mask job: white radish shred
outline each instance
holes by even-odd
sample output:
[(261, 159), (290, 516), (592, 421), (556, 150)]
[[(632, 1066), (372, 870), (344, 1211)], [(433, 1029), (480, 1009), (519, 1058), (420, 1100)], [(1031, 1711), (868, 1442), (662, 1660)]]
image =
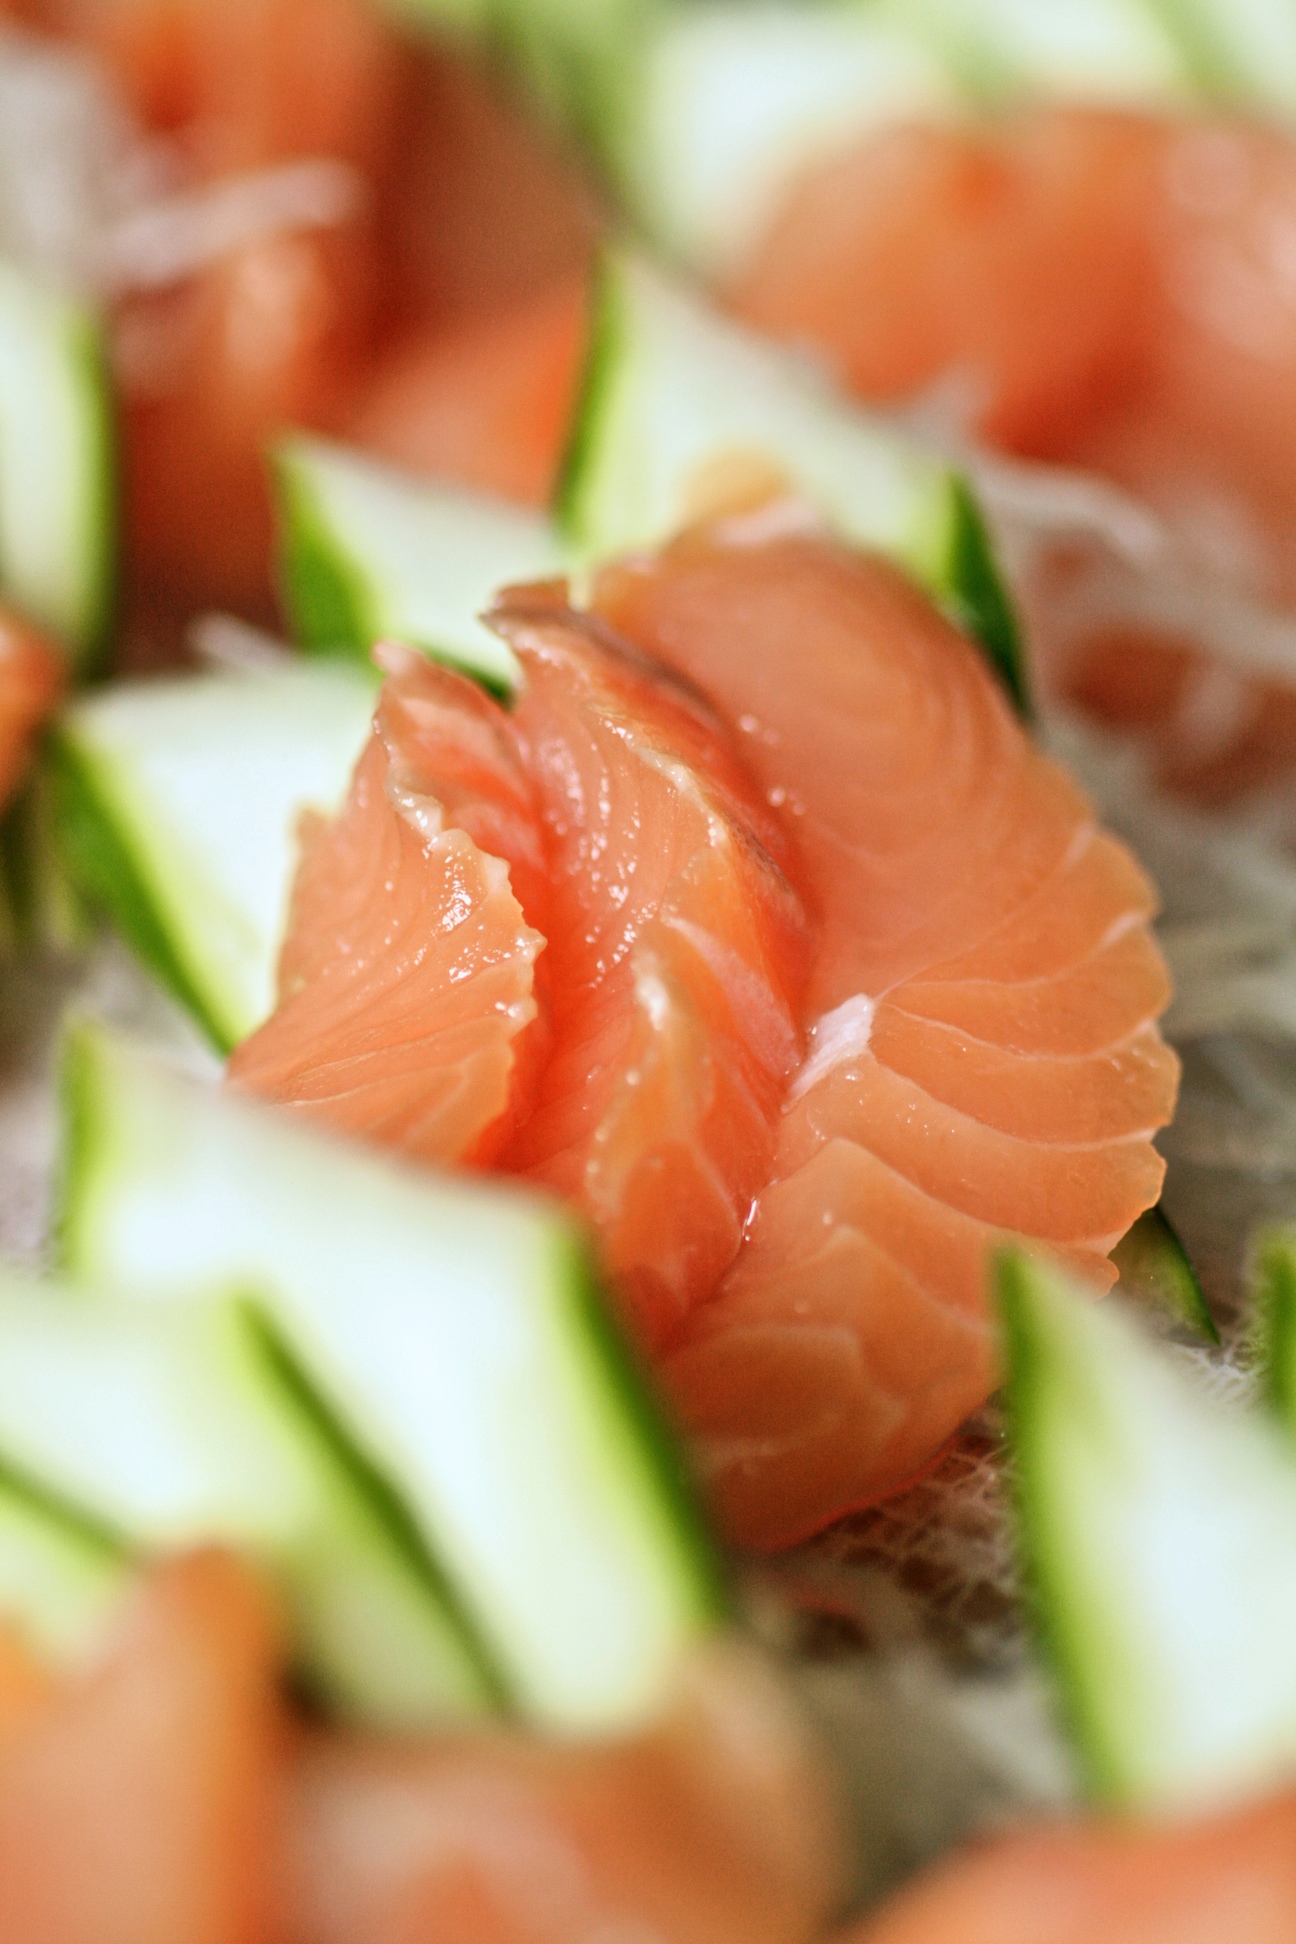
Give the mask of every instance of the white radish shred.
[(366, 192), (365, 180), (353, 166), (331, 158), (307, 158), (218, 180), (145, 203), (123, 215), (106, 229), (101, 245), (102, 280), (112, 289), (153, 289), (182, 280), (240, 247), (285, 231), (330, 228), (346, 221), (362, 209)]

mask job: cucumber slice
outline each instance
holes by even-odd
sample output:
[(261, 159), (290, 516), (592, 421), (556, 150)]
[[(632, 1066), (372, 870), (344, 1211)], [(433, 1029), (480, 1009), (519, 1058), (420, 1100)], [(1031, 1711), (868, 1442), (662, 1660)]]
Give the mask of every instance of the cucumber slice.
[(1006, 1404), (1013, 1451), (1020, 1540), (1039, 1618), (1091, 1793), (1102, 1802), (1145, 1812), (1196, 1810), (1289, 1776), (1296, 1761), (1296, 1660), (1291, 1651), (1291, 1619), (1296, 1610), (1296, 1467), (1285, 1441), (1271, 1425), (1213, 1401), (1113, 1303), (1097, 1304), (1042, 1264), (1017, 1251), (1004, 1251), (996, 1269), (1007, 1360)]
[(71, 881), (55, 825), (52, 779), (47, 769), (36, 768), (0, 822), (0, 864), (8, 948), (15, 953), (71, 955), (83, 950), (94, 936), (94, 917)]
[(1159, 1205), (1140, 1216), (1110, 1256), (1118, 1271), (1123, 1291), (1153, 1306), (1175, 1324), (1197, 1336), (1217, 1344), (1221, 1339), (1194, 1269), (1180, 1239)]
[(643, 51), (655, 19), (669, 10), (662, 0), (499, 0), (495, 25), (501, 46), (535, 105), (561, 126), (596, 141), (600, 131), (618, 124), (639, 84)]
[(1184, 0), (1015, 0), (884, 0), (883, 16), (892, 15), (949, 61), (972, 93), (998, 97), (1041, 92), (1077, 99), (1170, 104), (1189, 100), (1194, 92), (1194, 66), (1174, 28), (1173, 9)]
[(600, 1301), (580, 1238), (561, 1209), (518, 1188), (411, 1173), (301, 1128), (285, 1115), (206, 1088), (89, 1026), (71, 1037), (66, 1068), (67, 1134), (61, 1235), (67, 1265), (93, 1283), (162, 1301), (253, 1291), (275, 1332), (331, 1414), (404, 1505), (475, 1626), (517, 1707), (540, 1722), (581, 1732), (624, 1726), (648, 1716), (667, 1691), (680, 1649), (720, 1612), (715, 1563), (667, 1440)]
[(108, 918), (164, 985), (189, 1009), (219, 1049), (225, 1052), (264, 1020), (275, 1003), (275, 970), (296, 860), (296, 825), (303, 808), (332, 811), (340, 800), (368, 730), (374, 702), (374, 677), (361, 667), (305, 663), (274, 670), (206, 673), (116, 685), (73, 701), (55, 724), (45, 763), (57, 841), (74, 889)]
[(588, 559), (655, 547), (749, 486), (780, 487), (809, 500), (850, 540), (888, 554), (906, 569), (982, 643), (1019, 706), (1026, 707), (1026, 680), (1019, 639), (974, 496), (958, 470), (858, 409), (792, 356), (709, 309), (634, 255), (622, 251), (605, 259), (584, 387), (559, 496), (559, 519), (578, 553)]
[(517, 507), (455, 488), (430, 485), (323, 440), (294, 435), (275, 447), (273, 466), (278, 512), (281, 589), (296, 638), (310, 650), (368, 656), (375, 642), (386, 635), (410, 642), (434, 657), (460, 667), (499, 694), (516, 687), (518, 668), (510, 650), (478, 618), (502, 584), (547, 576), (560, 567), (560, 546), (548, 522)]
[(1288, 117), (1296, 111), (1296, 11), (1288, 0), (1157, 0), (1162, 15), (1186, 51), (1204, 91), (1218, 98), (1270, 109)]
[(1296, 1229), (1279, 1228), (1262, 1235), (1256, 1249), (1256, 1349), (1263, 1394), (1274, 1416), (1296, 1437)]
[(135, 1582), (134, 1563), (116, 1537), (102, 1531), (15, 1475), (0, 1467), (0, 1620), (12, 1627), (37, 1650), (55, 1661), (77, 1665), (91, 1659)]
[(601, 134), (600, 144), (625, 200), (661, 248), (708, 279), (725, 279), (741, 267), (799, 174), (887, 122), (944, 116), (958, 106), (959, 92), (945, 63), (901, 22), (841, 4), (795, 4), (788, 0), (714, 0), (713, 4), (677, 7), (665, 14), (650, 37), (625, 114)]
[(12, 264), (0, 262), (0, 588), (14, 606), (63, 641), (74, 664), (83, 671), (93, 666), (105, 644), (115, 591), (115, 461), (109, 384), (99, 329), (85, 309), (50, 291)]
[(355, 1472), (255, 1310), (238, 1303), (168, 1305), (82, 1301), (48, 1288), (21, 1288), (8, 1281), (0, 1290), (0, 1467), (34, 1481), (139, 1553), (221, 1541), (260, 1558), (273, 1570), (286, 1596), (295, 1647), (304, 1673), (334, 1708), (371, 1724), (411, 1730), (489, 1708), (493, 1686), (426, 1556)]

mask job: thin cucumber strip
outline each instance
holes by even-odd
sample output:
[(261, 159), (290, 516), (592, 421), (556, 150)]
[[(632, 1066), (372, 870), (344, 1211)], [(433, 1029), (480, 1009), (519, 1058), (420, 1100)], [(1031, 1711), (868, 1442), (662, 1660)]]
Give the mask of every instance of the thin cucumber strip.
[(563, 1730), (597, 1731), (641, 1720), (663, 1699), (681, 1649), (721, 1611), (716, 1567), (673, 1451), (606, 1315), (579, 1235), (559, 1207), (515, 1187), (415, 1174), (299, 1127), (289, 1117), (204, 1087), (89, 1025), (70, 1038), (65, 1073), (67, 1119), (61, 1234), (66, 1265), (88, 1281), (145, 1299), (179, 1300), (250, 1291), (324, 1407), (408, 1511), (522, 1713)]
[(44, 771), (57, 847), (74, 890), (93, 908), (105, 914), (155, 976), (186, 1006), (220, 1051), (227, 1051), (263, 1021), (274, 1007), (276, 966), (297, 858), (297, 829), (302, 812), (335, 810), (369, 730), (375, 691), (372, 672), (342, 664), (304, 664), (266, 671), (206, 673), (113, 686), (74, 700), (53, 726)]
[(106, 643), (115, 592), (116, 538), (115, 452), (110, 390), (99, 327), (82, 307), (49, 290), (14, 265), (0, 262), (0, 591), (13, 605), (62, 641), (74, 665), (83, 672), (96, 663)]
[(549, 522), (518, 507), (464, 490), (427, 484), (331, 442), (299, 435), (282, 440), (272, 455), (279, 531), (280, 586), (295, 636), (303, 646), (317, 652), (342, 652), (367, 659), (375, 642), (385, 636), (404, 640), (465, 671), (498, 694), (516, 687), (518, 667), (510, 650), (478, 618), (503, 584), (549, 576), (561, 566), (560, 545)]
[(630, 252), (617, 252), (603, 266), (585, 382), (558, 498), (559, 521), (582, 559), (658, 547), (682, 527), (751, 495), (785, 492), (810, 501), (846, 538), (895, 558), (982, 643), (1021, 707), (1026, 698), (1026, 678), (1018, 634), (971, 489), (957, 469), (854, 406), (796, 358), (725, 319)]
[(653, 22), (671, 9), (663, 0), (498, 0), (494, 28), (500, 46), (533, 101), (561, 126), (596, 143), (599, 132), (621, 120), (639, 84), (643, 49), (652, 32)]
[(1173, 1323), (1206, 1340), (1219, 1344), (1219, 1333), (1198, 1278), (1182, 1242), (1159, 1205), (1140, 1217), (1112, 1252), (1112, 1260), (1118, 1270), (1122, 1291), (1155, 1307)]
[(136, 1581), (135, 1562), (117, 1537), (102, 1530), (0, 1464), (0, 1621), (12, 1627), (37, 1651), (60, 1663), (78, 1665), (91, 1659)]
[(297, 1657), (305, 1675), (334, 1709), (371, 1724), (410, 1730), (487, 1710), (495, 1697), (490, 1675), (444, 1596), (431, 1563), (362, 1483), (284, 1368), (255, 1312), (238, 1303), (163, 1305), (84, 1300), (47, 1286), (23, 1287), (8, 1279), (0, 1289), (0, 1467), (31, 1479), (141, 1554), (215, 1541), (257, 1556), (275, 1574), (286, 1597)]
[(1285, 1227), (1268, 1231), (1259, 1240), (1255, 1253), (1255, 1302), (1257, 1359), (1263, 1394), (1276, 1419), (1296, 1437), (1296, 1229)]
[(1142, 1812), (1195, 1810), (1271, 1784), (1296, 1768), (1296, 1660), (1291, 1653), (1291, 1620), (1296, 1608), (1296, 1464), (1282, 1435), (1266, 1420), (1244, 1415), (1207, 1397), (1166, 1348), (1154, 1345), (1115, 1303), (1096, 1303), (1056, 1272), (1018, 1251), (1004, 1251), (996, 1267), (1007, 1367), (1006, 1391), (1020, 1543), (1038, 1617), (1091, 1795), (1100, 1802)]
[(600, 146), (628, 207), (667, 254), (707, 278), (721, 281), (739, 271), (799, 175), (889, 122), (947, 117), (963, 98), (947, 64), (901, 20), (885, 18), (877, 8), (798, 0), (709, 0), (709, 4), (676, 6), (662, 13), (647, 37), (623, 114), (600, 132)]
[(0, 870), (4, 883), (11, 949), (19, 953), (69, 955), (84, 949), (94, 934), (94, 917), (72, 883), (55, 826), (51, 778), (47, 770), (37, 766), (0, 822)]

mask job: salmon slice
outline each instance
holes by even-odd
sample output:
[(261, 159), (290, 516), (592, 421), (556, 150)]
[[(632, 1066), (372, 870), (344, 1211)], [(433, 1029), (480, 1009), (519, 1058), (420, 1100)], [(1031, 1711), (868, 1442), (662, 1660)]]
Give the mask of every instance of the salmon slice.
[[(1177, 523), (1194, 561), (1289, 607), (1296, 598), (1296, 319), (1285, 240), (1296, 222), (1296, 143), (1288, 131), (1242, 122), (1038, 107), (985, 125), (896, 129), (821, 167), (795, 186), (732, 292), (737, 308), (763, 329), (825, 349), (864, 396), (889, 400), (937, 389), (982, 437), (1016, 453), (1094, 470), (1135, 491)], [(1067, 598), (1087, 555), (1070, 538), (1031, 588), (1037, 639), (1057, 688), (1101, 721), (1131, 729), (1148, 745), (1164, 782), (1203, 801), (1223, 803), (1287, 779), (1296, 760), (1296, 687), (1280, 675), (1222, 666), (1177, 624), (1078, 608)]]
[(562, 1748), (501, 1734), (418, 1746), (316, 1736), (308, 1743), (296, 1774), (290, 1832), (290, 1913), (293, 1944), (594, 1944), (621, 1937), (659, 1944), (810, 1944), (840, 1895), (842, 1856), (836, 1816), (800, 1725), (766, 1672), (741, 1649), (713, 1645), (684, 1672), (676, 1701), (651, 1732), (632, 1742)]
[(503, 1159), (576, 1201), (593, 1223), (642, 1341), (660, 1348), (736, 1255), (751, 1197), (768, 1175), (783, 1088), (801, 1053), (796, 1007), (809, 943), (805, 917), (787, 876), (787, 842), (741, 766), (725, 727), (692, 691), (588, 620), (522, 591), (490, 617), (518, 655), (526, 679), (513, 722), (542, 810), (552, 888), (549, 963), (556, 1036), (534, 1111)]
[(994, 128), (905, 127), (889, 130), (809, 173), (790, 193), (732, 292), (736, 307), (759, 329), (830, 350), (850, 385), (873, 399), (905, 397), (952, 373), (959, 378), (983, 435), (1017, 451), (1054, 450), (1125, 394), (1149, 339), (1153, 270), (1150, 230), (1163, 128), (1153, 117), (1050, 108), (1023, 114)]
[(323, 232), (288, 230), (239, 245), (210, 268), (180, 283), (123, 298), (113, 316), (114, 364), (122, 386), (126, 550), (132, 598), (181, 622), (200, 605), (223, 605), (270, 621), (274, 612), (270, 576), (274, 523), (263, 447), (289, 425), (333, 426), (369, 338), (375, 271), (373, 238), (354, 221)]
[(35, 733), (59, 700), (66, 682), (66, 663), (56, 647), (19, 618), (0, 609), (0, 808), (9, 801), (20, 781), (28, 761)]
[(521, 503), (543, 508), (552, 497), (577, 394), (588, 326), (588, 276), (581, 272), (486, 320), (476, 319), (449, 331), (436, 327), (412, 334), (386, 357), (359, 392), (347, 435), (382, 458), (413, 470), (489, 491)]
[(61, 1682), (6, 1727), (0, 1743), (0, 1935), (23, 1944), (269, 1944), (279, 1934), (272, 1921), (280, 1728), (276, 1684), (280, 1640), (262, 1592), (233, 1561), (215, 1553), (195, 1555), (158, 1570), (105, 1661), (85, 1677)]
[(368, 746), (357, 765), (347, 802), (335, 821), (309, 820), (279, 970), (280, 1002), (271, 1018), (236, 1050), (227, 1068), (231, 1084), (428, 1162), (488, 1162), (531, 1104), (547, 1039), (535, 961), (546, 941), (528, 918), (546, 919), (547, 884), (538, 818), (507, 718), (473, 683), (409, 650), (380, 650), (388, 672)]
[(1031, 745), (978, 654), (887, 565), (808, 538), (725, 544), (722, 529), (601, 575), (596, 610), (632, 639), (684, 672), (741, 726), (741, 753), (769, 799), (791, 817), (799, 867), (820, 927), (804, 1010), (808, 1055), (785, 1097), (771, 1177), (757, 1197), (741, 1252), (712, 1299), (691, 1313), (665, 1364), (665, 1379), (697, 1440), (715, 1502), (733, 1539), (753, 1547), (786, 1544), (909, 1479), (994, 1383), (984, 1292), (987, 1247), (1006, 1231), (1048, 1244), (1101, 1289), (1114, 1277), (1106, 1252), (1158, 1194), (1163, 1168), (1149, 1137), (1172, 1113), (1179, 1068), (1154, 1027), (1169, 986), (1147, 926), (1153, 895), (1142, 873), (1095, 821), (1076, 785)]
[(904, 1893), (881, 1915), (838, 1939), (836, 1944), (1217, 1944), (1286, 1944), (1296, 1932), (1296, 1796), (1289, 1793), (1205, 1823), (1168, 1827), (1096, 1824), (1032, 1831), (955, 1860)]

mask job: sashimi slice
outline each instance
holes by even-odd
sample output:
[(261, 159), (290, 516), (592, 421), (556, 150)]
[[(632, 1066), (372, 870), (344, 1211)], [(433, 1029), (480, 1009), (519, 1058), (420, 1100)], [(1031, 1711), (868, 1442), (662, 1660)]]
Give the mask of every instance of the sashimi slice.
[[(731, 293), (749, 321), (827, 353), (866, 398), (928, 398), (959, 427), (1029, 457), (1094, 471), (1130, 489), (1168, 519), (1189, 573), (1213, 572), (1248, 597), (1289, 605), (1296, 596), (1296, 472), (1291, 457), (1296, 415), (1296, 327), (1286, 242), (1296, 217), (1296, 146), (1289, 130), (1220, 116), (1159, 116), (1040, 106), (986, 123), (896, 129), (813, 172), (795, 187)], [(1036, 615), (1036, 647), (1044, 680), (1100, 720), (1132, 731), (1149, 750), (1161, 781), (1202, 801), (1226, 802), (1282, 784), (1296, 756), (1296, 692), (1279, 664), (1228, 655), (1225, 631), (1176, 594), (1174, 562), (1139, 577), (1117, 569), (1106, 549), (1064, 533), (1057, 547), (1043, 546), (1020, 591)]]
[(663, 1719), (637, 1740), (564, 1748), (502, 1734), (421, 1746), (312, 1737), (295, 1772), (289, 1842), (291, 1935), (297, 1944), (562, 1944), (639, 1944), (810, 1944), (840, 1893), (841, 1844), (833, 1805), (801, 1726), (766, 1672), (744, 1652), (725, 1645), (690, 1663)]
[(56, 648), (29, 626), (0, 609), (0, 807), (7, 803), (19, 782), (28, 759), (34, 735), (59, 698), (65, 682), (65, 661)]
[(347, 802), (336, 821), (308, 823), (279, 970), (280, 1003), (270, 1019), (236, 1049), (227, 1069), (232, 1084), (424, 1161), (486, 1163), (504, 1143), (531, 1103), (547, 1036), (535, 965), (545, 939), (528, 919), (546, 920), (547, 885), (538, 819), (506, 717), (474, 684), (411, 650), (381, 650), (388, 673), (370, 741), (357, 766)]
[(775, 335), (820, 345), (838, 361), (849, 384), (869, 398), (904, 397), (945, 379), (959, 384), (962, 404), (990, 439), (1027, 452), (1056, 447), (1121, 395), (1148, 344), (1153, 273), (1149, 231), (1163, 128), (1153, 117), (1053, 108), (1021, 115), (994, 129), (917, 126), (889, 130), (814, 171), (795, 187), (737, 282), (733, 299), (744, 317)]
[(788, 877), (787, 842), (739, 763), (726, 728), (689, 688), (588, 620), (558, 607), (540, 590), (510, 596), (490, 619), (518, 655), (526, 681), (513, 718), (543, 816), (552, 886), (549, 960), (555, 1039), (534, 1112), (503, 1159), (576, 1200), (592, 1221), (642, 1342), (660, 1348), (735, 1257), (752, 1195), (768, 1175), (781, 1094), (801, 1052), (796, 1012), (808, 943), (807, 922)]
[(490, 491), (525, 505), (546, 506), (552, 495), (576, 399), (588, 325), (588, 278), (569, 278), (485, 322), (475, 319), (450, 331), (434, 329), (412, 337), (388, 355), (362, 389), (348, 426), (348, 436), (380, 457), (409, 469)]
[(1057, 1827), (1017, 1835), (952, 1861), (904, 1892), (880, 1915), (836, 1940), (836, 1944), (1217, 1944), (1286, 1944), (1296, 1932), (1296, 1796), (1289, 1792), (1208, 1823), (1152, 1825), (1102, 1823)]
[(1158, 1193), (1163, 1169), (1150, 1140), (1173, 1109), (1178, 1067), (1154, 1027), (1169, 989), (1147, 926), (1153, 893), (1132, 859), (1100, 831), (1078, 788), (1030, 743), (974, 650), (886, 565), (809, 538), (758, 540), (721, 528), (683, 539), (659, 558), (605, 571), (594, 592), (599, 614), (691, 678), (741, 725), (743, 757), (771, 801), (790, 815), (800, 869), (821, 925), (805, 1008), (807, 1058), (787, 1093), (770, 1180), (757, 1197), (740, 1254), (714, 1298), (695, 1310), (670, 1348), (665, 1379), (696, 1438), (715, 1502), (733, 1538), (756, 1547), (787, 1543), (912, 1477), (994, 1383), (984, 1286), (987, 1246), (1005, 1231), (1046, 1243), (1101, 1289), (1114, 1277), (1106, 1253)]
[(277, 1629), (260, 1590), (234, 1561), (214, 1552), (181, 1559), (156, 1570), (108, 1656), (85, 1676), (62, 1682), (28, 1706), (0, 1737), (0, 1935), (23, 1944), (270, 1944), (279, 1933), (274, 1920), (276, 1821), (280, 1726), (276, 1684), (279, 1656)]

